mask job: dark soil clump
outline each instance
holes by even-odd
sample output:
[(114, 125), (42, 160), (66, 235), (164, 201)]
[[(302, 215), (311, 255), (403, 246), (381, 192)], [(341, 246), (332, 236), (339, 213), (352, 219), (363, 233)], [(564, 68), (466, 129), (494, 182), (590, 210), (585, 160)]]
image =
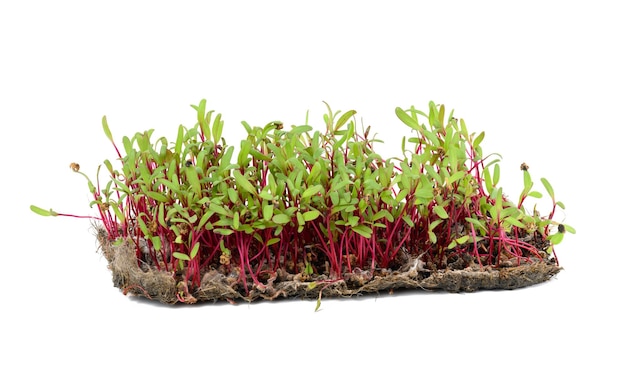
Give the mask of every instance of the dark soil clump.
[(238, 268), (234, 266), (228, 273), (222, 267), (208, 270), (203, 274), (200, 287), (191, 288), (181, 280), (185, 277), (175, 272), (159, 271), (148, 265), (140, 266), (137, 261), (135, 245), (127, 240), (118, 246), (108, 241), (104, 232), (98, 232), (100, 248), (109, 263), (114, 285), (124, 293), (139, 296), (169, 304), (180, 303), (192, 303), (208, 301), (224, 301), (234, 302), (239, 299), (248, 302), (260, 299), (271, 300), (278, 298), (307, 298), (312, 299), (320, 297), (348, 297), (362, 294), (403, 289), (440, 290), (451, 292), (471, 292), (480, 290), (503, 289), (515, 289), (546, 282), (562, 269), (552, 260), (537, 259), (536, 262), (519, 264), (504, 263), (498, 268), (487, 266), (482, 267), (474, 263), (469, 259), (450, 259), (447, 269), (435, 269), (418, 259), (409, 260), (399, 270), (379, 269), (374, 271), (355, 268), (351, 273), (345, 273), (342, 279), (330, 279), (325, 275), (308, 276), (302, 273), (292, 274), (280, 269), (265, 279), (262, 284), (255, 284), (249, 279), (246, 290), (241, 283)]

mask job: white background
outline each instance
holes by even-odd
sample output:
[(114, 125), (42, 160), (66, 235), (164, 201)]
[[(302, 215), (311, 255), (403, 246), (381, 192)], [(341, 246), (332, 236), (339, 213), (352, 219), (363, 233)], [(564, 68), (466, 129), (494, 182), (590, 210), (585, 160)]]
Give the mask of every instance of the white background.
[[(623, 363), (624, 303), (618, 296), (622, 291), (623, 233), (622, 136), (624, 95), (623, 36), (626, 32), (620, 7), (609, 1), (533, 2), (442, 1), (430, 6), (417, 2), (321, 1), (205, 2), (129, 2), (7, 1), (0, 4), (0, 110), (2, 221), (1, 356), (10, 365), (210, 365), (425, 365), (618, 365)], [(483, 150), (502, 154), (503, 188), (515, 200), (523, 181), (518, 165), (527, 161), (534, 178), (548, 177), (567, 210), (559, 215), (579, 231), (556, 248), (564, 270), (548, 283), (522, 290), (457, 294), (417, 292), (323, 301), (321, 310), (314, 313), (315, 301), (290, 301), (169, 307), (124, 296), (113, 285), (105, 261), (97, 251), (89, 220), (38, 217), (29, 211), (30, 203), (72, 214), (93, 214), (85, 180), (68, 169), (69, 162), (77, 161), (91, 177), (104, 159), (114, 159), (114, 152), (101, 130), (101, 117), (106, 114), (116, 139), (155, 127), (155, 135), (173, 137), (179, 124), (194, 124), (196, 115), (189, 106), (203, 99), (226, 119), (225, 137), (235, 146), (242, 135), (241, 119), (259, 125), (278, 119), (289, 125), (303, 123), (307, 109), (313, 125), (321, 128), (325, 100), (335, 109), (352, 110), (386, 142), (379, 151), (397, 154), (401, 137), (410, 132), (394, 117), (395, 106), (426, 108), (430, 100), (444, 104), (466, 120), (470, 130), (486, 132)]]

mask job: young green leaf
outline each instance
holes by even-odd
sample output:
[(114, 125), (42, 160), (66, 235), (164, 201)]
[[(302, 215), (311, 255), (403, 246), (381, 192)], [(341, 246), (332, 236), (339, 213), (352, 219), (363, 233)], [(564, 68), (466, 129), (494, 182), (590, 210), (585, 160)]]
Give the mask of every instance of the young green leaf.
[(202, 193), (201, 192), (201, 185), (198, 176), (198, 174), (193, 166), (189, 166), (191, 167), (185, 167), (185, 175), (191, 187), (198, 197), (201, 197)]
[(30, 207), (31, 211), (32, 211), (37, 214), (43, 216), (57, 216), (57, 213), (52, 210), (53, 209), (47, 210), (43, 209), (34, 205), (31, 205)]
[(504, 220), (505, 222), (521, 229), (525, 229), (526, 227), (526, 225), (521, 222), (517, 219), (513, 217), (505, 217)]
[(252, 194), (256, 194), (256, 192), (255, 188), (243, 175), (239, 170), (233, 170), (233, 175), (239, 188), (240, 188)]
[(274, 223), (279, 224), (285, 224), (290, 222), (290, 217), (285, 214), (276, 214), (272, 219)]
[(319, 309), (321, 305), (322, 290), (320, 290), (319, 295), (317, 300), (316, 305), (314, 312), (317, 312)]
[(483, 140), (485, 136), (485, 133), (483, 132), (481, 132), (474, 140), (472, 144), (472, 146), (475, 150), (476, 149), (480, 146), (480, 144)]
[(420, 131), (420, 128), (416, 119), (414, 119), (409, 115), (402, 109), (402, 108), (398, 107), (395, 110), (396, 116), (406, 125), (413, 130), (418, 131)]
[(215, 228), (214, 231), (214, 233), (226, 236), (233, 234), (235, 232), (231, 229), (223, 228)]
[(497, 164), (495, 164), (493, 168), (493, 176), (492, 178), (493, 186), (497, 186), (498, 183), (500, 179), (500, 166)]
[(274, 207), (272, 204), (267, 204), (263, 206), (263, 219), (267, 221), (269, 221), (272, 219)]
[(239, 230), (240, 224), (240, 215), (238, 211), (235, 211), (233, 215), (233, 223), (232, 225), (234, 230)]
[(433, 207), (433, 209), (438, 216), (442, 219), (447, 219), (449, 218), (448, 214), (445, 209), (441, 206), (439, 205), (437, 205)]
[(471, 224), (474, 225), (480, 229), (484, 232), (488, 231), (487, 230), (484, 223), (474, 218), (468, 217), (464, 219)]
[(304, 212), (302, 215), (305, 221), (305, 222), (314, 220), (318, 218), (321, 214), (318, 210), (309, 210), (311, 211)]
[(529, 192), (533, 185), (533, 183), (530, 174), (527, 170), (525, 170), (523, 171), (524, 183), (524, 192)]
[(279, 242), (280, 242), (280, 239), (278, 238), (273, 238), (269, 239), (266, 243), (266, 246), (270, 246)]
[(321, 185), (316, 185), (306, 189), (302, 194), (302, 199), (306, 199), (306, 198), (310, 197), (319, 193), (323, 190), (323, 186)]
[(349, 119), (349, 118), (356, 114), (356, 112), (355, 110), (352, 110), (348, 111), (341, 116), (340, 117), (336, 123), (334, 130), (336, 133)]
[(239, 197), (237, 191), (234, 189), (229, 187), (227, 191), (228, 197), (231, 203), (235, 204), (239, 201)]
[(542, 178), (540, 179), (548, 194), (552, 199), (553, 201), (555, 198), (554, 191), (552, 186), (546, 178)]
[(180, 156), (182, 149), (183, 142), (184, 136), (184, 127), (183, 125), (179, 125), (176, 142), (175, 143), (174, 154), (178, 157)]
[(218, 113), (214, 120), (212, 129), (213, 141), (215, 145), (219, 144), (222, 134), (224, 123), (225, 122), (221, 120), (221, 115), (222, 114)]
[(160, 237), (158, 236), (152, 236), (151, 239), (152, 245), (155, 251), (160, 251), (162, 246), (162, 242)]
[(145, 194), (149, 197), (159, 202), (164, 203), (169, 202), (168, 197), (160, 193), (152, 191), (149, 191)]
[(186, 261), (190, 261), (191, 259), (189, 256), (189, 255), (179, 252), (173, 252), (172, 255), (173, 256), (178, 259), (181, 260)]
[(110, 128), (109, 128), (106, 116), (103, 116), (102, 119), (102, 126), (105, 134), (109, 141), (114, 142)]
[(363, 224), (361, 224), (356, 226), (352, 227), (352, 230), (356, 233), (365, 238), (370, 238), (373, 232), (371, 228)]
[(197, 255), (200, 247), (200, 243), (198, 242), (196, 242), (191, 251), (189, 256), (190, 256), (191, 259), (194, 259)]
[[(303, 214), (299, 212), (296, 212), (296, 216), (298, 223), (298, 224), (302, 230), (305, 223), (305, 220)], [(301, 229), (299, 229), (299, 232), (301, 232)]]

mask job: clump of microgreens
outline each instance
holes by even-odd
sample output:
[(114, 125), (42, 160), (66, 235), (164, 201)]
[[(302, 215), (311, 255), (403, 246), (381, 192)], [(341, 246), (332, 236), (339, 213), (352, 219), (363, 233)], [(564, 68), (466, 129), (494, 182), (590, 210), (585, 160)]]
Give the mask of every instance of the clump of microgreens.
[[(272, 122), (262, 127), (253, 127), (242, 121), (248, 137), (240, 142), (238, 153), (222, 137), (223, 122), (221, 114), (206, 110), (206, 100), (195, 106), (198, 122), (192, 127), (179, 126), (175, 140), (170, 142), (164, 137), (153, 140), (153, 129), (122, 139), (122, 150), (116, 145), (105, 116), (102, 121), (104, 132), (116, 150), (117, 160), (103, 162), (109, 180), (101, 185), (98, 171), (95, 185), (74, 163), (71, 168), (85, 177), (102, 225), (112, 242), (130, 238), (135, 245), (138, 262), (151, 264), (156, 269), (174, 274), (185, 284), (185, 292), (200, 286), (202, 275), (210, 269), (238, 273), (240, 286), (247, 294), (251, 285), (262, 288), (264, 282), (280, 269), (312, 280), (324, 273), (331, 282), (356, 269), (398, 269), (410, 259), (418, 258), (436, 268), (444, 268), (450, 256), (470, 256), (479, 266), (499, 267), (505, 259), (516, 264), (544, 261), (567, 232), (575, 233), (574, 228), (553, 219), (557, 207), (564, 208), (547, 179), (540, 180), (552, 203), (552, 210), (546, 218), (524, 209), (527, 197), (541, 198), (543, 194), (534, 190), (527, 164), (522, 165), (524, 187), (517, 203), (509, 201), (499, 186), (500, 170), (497, 155), (484, 156), (480, 145), (485, 134), (469, 133), (464, 120), (445, 115), (445, 107), (431, 102), (427, 113), (414, 109), (396, 109), (396, 116), (412, 130), (412, 135), (402, 140), (400, 157), (385, 159), (373, 150), (377, 140), (368, 127), (357, 132), (354, 109), (344, 113), (329, 111), (324, 115), (325, 129), (317, 132), (307, 123), (287, 129), (281, 122)], [(43, 215), (69, 215), (30, 206), (34, 212)]]

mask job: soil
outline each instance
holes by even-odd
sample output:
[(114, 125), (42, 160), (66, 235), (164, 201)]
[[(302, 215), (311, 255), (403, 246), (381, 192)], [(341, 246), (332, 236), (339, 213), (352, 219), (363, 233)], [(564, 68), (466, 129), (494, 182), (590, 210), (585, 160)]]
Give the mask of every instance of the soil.
[[(480, 290), (507, 289), (516, 289), (541, 283), (549, 280), (562, 269), (551, 259), (547, 260), (539, 259), (535, 262), (520, 264), (505, 261), (498, 267), (480, 266), (467, 259), (458, 259), (448, 262), (448, 268), (438, 270), (418, 259), (405, 259), (405, 265), (394, 271), (386, 269), (368, 270), (353, 269), (351, 273), (344, 274), (343, 279), (331, 280), (324, 274), (313, 278), (302, 273), (292, 274), (280, 269), (258, 286), (248, 281), (248, 292), (240, 285), (238, 268), (234, 267), (227, 273), (222, 268), (205, 271), (199, 288), (192, 290), (180, 281), (181, 277), (169, 272), (159, 271), (149, 266), (138, 266), (134, 243), (126, 241), (119, 245), (114, 245), (108, 240), (104, 230), (98, 230), (97, 237), (100, 245), (100, 249), (107, 260), (112, 274), (114, 286), (121, 289), (123, 293), (144, 297), (167, 304), (212, 301), (227, 301), (233, 303), (239, 300), (250, 302), (263, 299), (289, 298), (348, 297), (369, 293), (391, 292), (395, 289), (441, 290), (449, 292), (472, 292)], [(180, 294), (188, 294), (183, 299)]]

